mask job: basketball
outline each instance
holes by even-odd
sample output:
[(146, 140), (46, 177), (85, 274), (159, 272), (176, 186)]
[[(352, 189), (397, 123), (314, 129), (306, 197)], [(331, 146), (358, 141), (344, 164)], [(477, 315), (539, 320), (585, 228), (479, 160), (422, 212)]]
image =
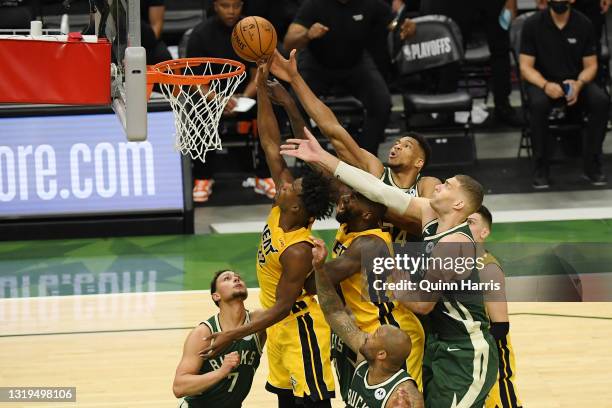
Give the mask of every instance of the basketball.
[(243, 59), (254, 63), (264, 57), (268, 57), (272, 55), (277, 44), (277, 35), (274, 27), (267, 19), (257, 16), (251, 16), (240, 20), (233, 29), (231, 40), (234, 51)]

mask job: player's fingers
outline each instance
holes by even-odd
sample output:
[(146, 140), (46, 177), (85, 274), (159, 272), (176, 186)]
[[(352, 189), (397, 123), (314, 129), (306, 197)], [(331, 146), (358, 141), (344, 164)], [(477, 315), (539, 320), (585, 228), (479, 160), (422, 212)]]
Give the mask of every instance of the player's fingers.
[(292, 138), (290, 138), (286, 140), (286, 144), (295, 144), (300, 145), (307, 142), (306, 140), (302, 139)]
[(294, 48), (290, 53), (290, 61), (294, 61), (295, 60), (295, 56), (297, 52), (297, 49)]
[(316, 141), (316, 138), (314, 136), (306, 126), (304, 126), (304, 132), (307, 138), (307, 139), (311, 140)]

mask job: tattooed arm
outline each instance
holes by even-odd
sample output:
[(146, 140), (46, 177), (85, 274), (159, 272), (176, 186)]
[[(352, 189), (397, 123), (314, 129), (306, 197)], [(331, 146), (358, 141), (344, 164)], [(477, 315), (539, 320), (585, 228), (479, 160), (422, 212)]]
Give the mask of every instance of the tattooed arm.
[(323, 241), (319, 239), (314, 239), (313, 256), (313, 264), (315, 271), (315, 275), (318, 299), (326, 319), (334, 333), (352, 350), (358, 355), (358, 362), (364, 358), (359, 353), (359, 349), (365, 342), (367, 334), (359, 329), (354, 321), (345, 310), (340, 298), (325, 271), (324, 263), (327, 256), (327, 250)]

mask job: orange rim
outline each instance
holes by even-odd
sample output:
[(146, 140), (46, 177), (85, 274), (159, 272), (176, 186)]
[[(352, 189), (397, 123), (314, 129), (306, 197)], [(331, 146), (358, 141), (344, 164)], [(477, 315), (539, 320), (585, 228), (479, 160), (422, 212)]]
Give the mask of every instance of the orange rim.
[[(147, 84), (151, 85), (155, 83), (160, 83), (178, 85), (198, 85), (207, 84), (213, 80), (225, 79), (243, 74), (245, 71), (245, 65), (240, 62), (228, 59), (218, 58), (201, 57), (197, 58), (184, 58), (165, 61), (148, 67), (147, 78)], [(184, 75), (179, 72), (188, 66), (193, 67), (201, 65), (206, 63), (221, 64), (221, 65), (228, 64), (236, 68), (234, 71), (221, 74), (193, 75)], [(173, 73), (168, 72), (173, 70)]]

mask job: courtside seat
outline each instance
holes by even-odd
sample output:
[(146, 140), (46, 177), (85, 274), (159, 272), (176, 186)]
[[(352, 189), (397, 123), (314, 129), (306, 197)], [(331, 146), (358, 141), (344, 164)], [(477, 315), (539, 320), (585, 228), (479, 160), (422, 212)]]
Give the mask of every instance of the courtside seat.
[(403, 94), (404, 105), (406, 112), (415, 113), (451, 112), (466, 111), (471, 111), (472, 107), (472, 97), (464, 91), (452, 93), (428, 95), (430, 94), (411, 94), (409, 93)]

